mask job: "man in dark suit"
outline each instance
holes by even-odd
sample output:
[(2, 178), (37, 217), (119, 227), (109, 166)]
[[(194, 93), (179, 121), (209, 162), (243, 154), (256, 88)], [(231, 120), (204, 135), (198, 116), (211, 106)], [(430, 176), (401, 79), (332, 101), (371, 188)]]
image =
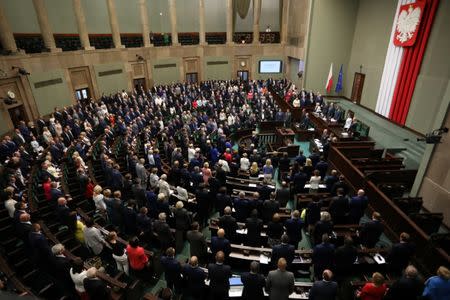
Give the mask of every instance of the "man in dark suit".
[(32, 254), (33, 260), (39, 268), (43, 271), (48, 271), (51, 267), (52, 262), (53, 254), (46, 238), (41, 232), (41, 226), (37, 223), (32, 224), (32, 229), (29, 235), (29, 241)]
[(71, 278), (70, 273), (71, 264), (69, 258), (65, 257), (64, 253), (65, 247), (61, 244), (55, 244), (51, 249), (54, 255), (53, 259), (53, 263), (52, 274), (57, 284), (56, 285), (59, 291), (60, 290), (62, 295), (67, 296), (74, 296), (75, 294), (74, 284)]
[(349, 210), (349, 202), (348, 198), (344, 195), (344, 191), (342, 188), (338, 188), (337, 191), (337, 196), (333, 197), (330, 203), (329, 208), (328, 210), (332, 217), (333, 223), (336, 224), (346, 224), (347, 222)]
[(335, 248), (333, 244), (329, 243), (329, 238), (328, 234), (323, 234), (322, 239), (322, 243), (317, 245), (313, 249), (312, 260), (314, 267), (314, 273), (317, 279), (321, 279), (322, 273), (325, 269), (333, 269), (334, 260)]
[(229, 258), (228, 257), (231, 252), (231, 245), (228, 239), (225, 238), (225, 230), (221, 228), (217, 231), (217, 236), (215, 236), (211, 237), (211, 250), (213, 257), (219, 251), (220, 251), (224, 252), (225, 256), (225, 258)]
[(228, 299), (228, 295), (230, 286), (229, 283), (229, 279), (232, 275), (230, 266), (224, 264), (225, 257), (223, 251), (217, 252), (215, 258), (217, 263), (208, 265), (208, 276), (210, 280), (210, 299), (219, 300)]
[(251, 213), (251, 217), (246, 219), (245, 225), (247, 229), (247, 234), (245, 242), (247, 245), (255, 247), (260, 247), (261, 245), (261, 232), (263, 228), (263, 222), (262, 220), (258, 218), (258, 211), (254, 208)]
[(144, 241), (148, 243), (151, 237), (152, 227), (152, 223), (150, 217), (146, 214), (148, 214), (148, 210), (147, 207), (141, 207), (139, 213), (136, 217), (136, 225), (139, 239)]
[(109, 300), (110, 298), (110, 292), (107, 287), (105, 283), (96, 276), (97, 269), (94, 267), (91, 268), (86, 271), (86, 277), (83, 282), (85, 290), (89, 297), (89, 299), (104, 300)]
[(119, 169), (120, 169), (120, 166), (117, 164), (115, 164), (113, 170), (112, 169), (111, 182), (111, 186), (113, 190), (120, 190), (123, 188), (124, 178)]
[(306, 161), (306, 156), (304, 154), (303, 150), (300, 150), (299, 154), (295, 159), (295, 160), (300, 166), (304, 166)]
[(169, 288), (173, 291), (178, 294), (180, 292), (181, 284), (181, 265), (179, 261), (175, 257), (175, 249), (171, 247), (166, 250), (165, 256), (162, 256), (160, 260), (164, 270), (166, 283), (168, 288)]
[(419, 298), (422, 294), (424, 286), (422, 281), (418, 277), (418, 271), (414, 266), (410, 265), (405, 268), (403, 277), (394, 282), (390, 288), (385, 298), (390, 300), (403, 299), (410, 299), (414, 300)]
[(191, 230), (187, 232), (187, 240), (189, 241), (190, 247), (190, 252), (191, 256), (197, 256), (199, 260), (201, 263), (206, 262), (207, 256), (207, 245), (205, 237), (201, 231), (200, 232), (200, 227), (198, 222), (193, 222), (191, 226)]
[(362, 229), (359, 233), (360, 241), (363, 246), (367, 248), (374, 248), (377, 243), (378, 242), (381, 235), (384, 231), (384, 227), (382, 223), (381, 222), (381, 215), (377, 212), (373, 212), (372, 216), (372, 220), (367, 222), (362, 225)]
[(336, 196), (338, 187), (339, 188), (341, 188), (344, 190), (343, 194), (346, 195), (348, 194), (349, 188), (348, 184), (345, 182), (345, 178), (343, 175), (339, 175), (339, 180), (333, 184), (330, 191), (332, 195), (332, 196)]
[(283, 234), (281, 238), (281, 244), (280, 244), (273, 246), (272, 251), (271, 261), (273, 265), (276, 265), (278, 261), (280, 258), (284, 258), (286, 260), (288, 269), (290, 269), (292, 265), (292, 261), (294, 260), (295, 252), (295, 248), (293, 245), (289, 244), (289, 239), (288, 235), (284, 234)]
[[(51, 198), (52, 203), (56, 203), (59, 198), (64, 196), (63, 192), (59, 189), (56, 187), (58, 186), (57, 182), (52, 182), (51, 184), (51, 188), (50, 192)], [(54, 205), (56, 204), (52, 204)]]
[(242, 299), (245, 300), (264, 300), (264, 292), (263, 290), (265, 286), (265, 279), (263, 275), (259, 273), (259, 263), (253, 260), (250, 265), (250, 272), (246, 272), (241, 275), (241, 280), (243, 284)]
[(280, 205), (276, 200), (275, 197), (275, 193), (270, 194), (270, 199), (268, 199), (263, 202), (262, 209), (262, 217), (264, 222), (266, 223), (272, 220), (273, 215), (279, 211)]
[(123, 208), (123, 218), (124, 230), (127, 235), (135, 235), (137, 231), (136, 223), (136, 219), (137, 215), (135, 208), (136, 204), (134, 200), (130, 200), (127, 202), (127, 206)]
[(158, 216), (158, 220), (154, 221), (153, 226), (154, 232), (157, 236), (160, 243), (161, 249), (164, 252), (167, 248), (171, 247), (174, 241), (173, 235), (169, 226), (166, 221), (166, 217), (167, 218), (165, 213), (160, 213)]
[(337, 248), (335, 252), (335, 262), (336, 266), (335, 268), (336, 278), (338, 282), (344, 279), (348, 276), (352, 274), (353, 267), (357, 256), (357, 249), (353, 245), (353, 239), (349, 236), (344, 237), (344, 245)]
[(331, 281), (333, 273), (329, 270), (325, 269), (322, 274), (323, 280), (314, 282), (314, 283), (309, 293), (309, 300), (335, 300), (337, 295), (338, 289), (338, 283)]
[(23, 241), (25, 245), (25, 249), (29, 249), (29, 235), (32, 229), (32, 225), (30, 221), (30, 216), (28, 213), (24, 213), (19, 216), (19, 221), (16, 225), (16, 232), (18, 237)]
[(73, 233), (75, 231), (76, 225), (76, 212), (71, 210), (67, 205), (67, 201), (65, 197), (59, 197), (57, 201), (58, 204), (56, 209), (56, 213), (57, 217), (61, 223), (62, 224), (68, 227), (69, 231)]
[(330, 175), (325, 176), (324, 181), (325, 184), (328, 192), (331, 192), (333, 186), (339, 179), (337, 175), (338, 174), (336, 170), (332, 170), (330, 174)]
[(281, 188), (277, 188), (276, 193), (276, 198), (275, 196), (276, 201), (280, 204), (280, 207), (286, 207), (287, 204), (290, 199), (290, 189), (288, 184), (286, 181), (282, 181)]
[(300, 218), (300, 212), (296, 209), (292, 214), (291, 218), (285, 221), (286, 234), (288, 235), (289, 239), (289, 243), (294, 246), (295, 250), (298, 246), (298, 244), (302, 239), (302, 229), (304, 225), (303, 221)]
[(225, 231), (225, 237), (232, 242), (236, 240), (236, 231), (238, 228), (237, 222), (235, 218), (231, 215), (232, 211), (231, 207), (227, 206), (224, 210), (224, 214), (223, 216), (219, 218), (219, 227), (223, 228)]
[(363, 216), (366, 209), (368, 205), (368, 199), (366, 195), (365, 197), (365, 191), (361, 189), (357, 191), (357, 196), (352, 197), (349, 202), (349, 213), (350, 221), (354, 224), (359, 224), (360, 218)]
[(306, 173), (304, 172), (303, 171), (303, 167), (300, 167), (300, 171), (294, 174), (293, 178), (291, 178), (293, 182), (294, 186), (294, 191), (295, 193), (299, 193), (304, 192), (304, 187), (307, 181), (308, 181), (308, 177)]
[(199, 183), (199, 187), (196, 191), (196, 199), (198, 206), (198, 216), (199, 222), (202, 226), (206, 226), (209, 210), (211, 199), (210, 201), (209, 191), (207, 187), (204, 183)]
[(240, 192), (238, 198), (234, 199), (233, 205), (235, 209), (235, 215), (238, 222), (244, 222), (247, 217), (249, 216), (250, 210), (250, 205), (249, 201), (245, 198), (245, 194), (244, 192)]
[(414, 246), (409, 240), (409, 234), (403, 231), (400, 235), (400, 241), (392, 246), (391, 250), (388, 256), (388, 260), (390, 264), (390, 268), (393, 273), (397, 275), (401, 275), (403, 271), (408, 265), (410, 260), (414, 253)]
[(195, 255), (190, 258), (189, 264), (184, 265), (182, 272), (186, 285), (186, 289), (183, 294), (187, 295), (191, 299), (197, 299), (201, 300), (205, 299), (204, 295), (206, 286), (204, 281), (207, 276), (203, 270), (199, 268), (198, 263), (198, 259)]

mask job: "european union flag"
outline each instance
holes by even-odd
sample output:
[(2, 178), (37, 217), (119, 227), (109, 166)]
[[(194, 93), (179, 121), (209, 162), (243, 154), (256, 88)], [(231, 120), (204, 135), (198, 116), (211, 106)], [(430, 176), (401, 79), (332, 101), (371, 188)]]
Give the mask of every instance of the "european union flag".
[(338, 79), (335, 90), (336, 94), (337, 93), (341, 91), (342, 91), (343, 85), (342, 87), (343, 83), (343, 66), (342, 63), (340, 69)]

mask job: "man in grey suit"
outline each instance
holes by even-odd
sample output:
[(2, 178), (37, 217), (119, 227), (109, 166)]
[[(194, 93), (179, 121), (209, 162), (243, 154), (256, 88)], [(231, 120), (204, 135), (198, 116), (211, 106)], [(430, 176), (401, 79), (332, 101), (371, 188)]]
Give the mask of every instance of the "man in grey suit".
[(145, 159), (141, 158), (137, 164), (136, 165), (136, 173), (137, 177), (141, 179), (141, 185), (144, 189), (145, 190), (147, 186), (147, 182), (148, 174), (147, 170), (146, 170), (144, 165), (145, 163)]
[(323, 280), (314, 282), (314, 283), (309, 293), (309, 300), (335, 300), (337, 295), (338, 287), (337, 283), (331, 280), (333, 273), (327, 269), (323, 271), (322, 276)]
[(197, 256), (201, 264), (205, 263), (207, 259), (207, 245), (205, 237), (201, 231), (200, 232), (200, 227), (198, 222), (193, 222), (191, 225), (192, 230), (188, 231), (186, 236), (188, 241), (189, 241), (190, 247), (190, 255), (193, 256)]
[(269, 295), (269, 300), (283, 300), (288, 299), (290, 294), (294, 293), (294, 283), (295, 279), (292, 272), (286, 271), (287, 263), (284, 258), (280, 258), (277, 265), (278, 269), (269, 272), (266, 282), (266, 291)]

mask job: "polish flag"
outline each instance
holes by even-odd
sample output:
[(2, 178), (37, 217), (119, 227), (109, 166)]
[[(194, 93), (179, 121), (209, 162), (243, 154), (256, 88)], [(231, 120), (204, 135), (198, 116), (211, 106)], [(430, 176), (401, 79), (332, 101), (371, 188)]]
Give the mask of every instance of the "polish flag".
[(326, 83), (326, 90), (329, 94), (332, 88), (333, 82), (333, 63), (331, 63), (329, 72), (328, 77)]

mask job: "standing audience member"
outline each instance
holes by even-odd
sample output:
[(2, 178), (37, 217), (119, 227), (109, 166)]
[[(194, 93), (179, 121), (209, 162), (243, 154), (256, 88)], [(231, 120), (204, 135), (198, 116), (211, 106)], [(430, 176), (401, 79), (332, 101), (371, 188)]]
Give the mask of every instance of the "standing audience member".
[(215, 259), (216, 261), (213, 265), (212, 263), (208, 265), (208, 276), (210, 280), (210, 299), (221, 300), (228, 299), (229, 289), (230, 288), (229, 279), (232, 275), (230, 266), (224, 264), (225, 254), (221, 251), (216, 253)]
[(422, 294), (424, 288), (424, 284), (418, 277), (418, 271), (414, 266), (410, 265), (406, 267), (406, 268), (402, 277), (393, 283), (389, 289), (387, 294), (386, 299), (392, 300), (401, 299), (406, 299), (417, 300)]
[(330, 270), (327, 269), (323, 271), (322, 276), (323, 279), (320, 281), (315, 281), (309, 293), (309, 300), (335, 300), (337, 295), (338, 285), (335, 281), (331, 281), (333, 274)]
[(259, 273), (259, 263), (253, 260), (250, 265), (250, 272), (246, 272), (241, 275), (241, 280), (243, 285), (242, 298), (244, 300), (264, 300), (264, 292), (263, 290), (265, 286), (265, 279), (263, 275)]
[(361, 299), (362, 300), (382, 300), (386, 293), (387, 289), (387, 287), (385, 283), (385, 279), (383, 275), (377, 272), (375, 272), (372, 276), (372, 282), (369, 282), (364, 285), (361, 290), (357, 292), (357, 297)]
[(266, 290), (269, 295), (269, 300), (285, 300), (289, 299), (289, 295), (294, 292), (294, 287), (295, 279), (293, 273), (286, 270), (287, 268), (287, 263), (284, 258), (280, 258), (277, 263), (278, 269), (269, 272), (266, 282)]
[(437, 276), (430, 277), (425, 283), (425, 288), (422, 295), (428, 299), (433, 300), (447, 300), (450, 294), (450, 270), (444, 266), (440, 266), (437, 271)]

